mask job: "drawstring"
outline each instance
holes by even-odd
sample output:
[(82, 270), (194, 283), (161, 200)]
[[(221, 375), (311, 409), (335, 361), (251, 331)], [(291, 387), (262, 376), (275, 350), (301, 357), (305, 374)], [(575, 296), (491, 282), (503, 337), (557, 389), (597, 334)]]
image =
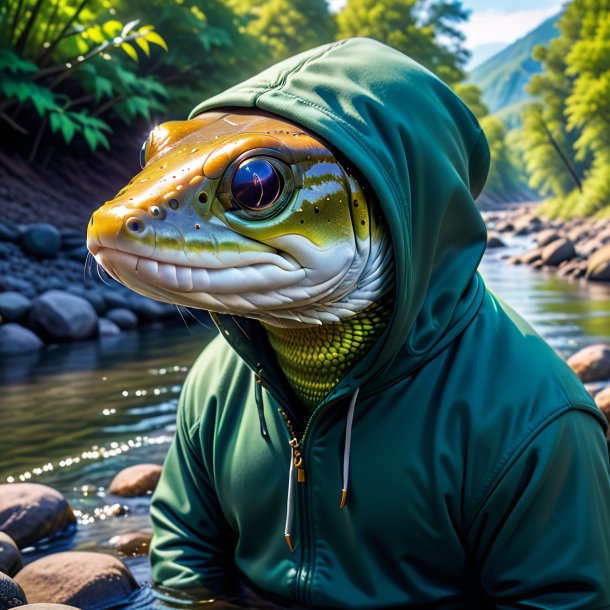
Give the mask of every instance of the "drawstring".
[(341, 510), (345, 506), (347, 497), (348, 490), (351, 443), (351, 438), (355, 406), (359, 391), (357, 387), (352, 396), (349, 408), (346, 422), (345, 441), (343, 460), (343, 485), (340, 506)]
[(256, 383), (255, 384), (255, 399), (259, 418), (260, 428), (260, 433), (263, 439), (266, 441), (268, 440), (269, 436), (264, 413), (264, 408), (262, 392), (262, 380), (260, 375), (255, 373), (254, 375)]
[[(340, 505), (340, 509), (344, 507), (346, 503), (348, 491), (350, 461), (351, 441), (354, 411), (359, 391), (359, 387), (353, 393), (349, 407), (346, 422), (345, 439), (345, 443), (343, 459), (343, 485)], [(288, 486), (286, 508), (286, 516), (284, 536), (290, 551), (294, 553), (294, 547), (292, 543), (291, 536), (294, 508), (294, 482), (296, 470), (293, 455), (291, 455), (289, 471)], [(296, 442), (296, 438), (290, 441), (294, 450), (293, 442)]]
[(294, 483), (295, 467), (292, 459), (291, 458), (290, 463), (288, 484), (286, 518), (284, 537), (291, 552), (294, 552), (294, 548), (291, 539), (291, 534), (293, 515), (293, 503)]

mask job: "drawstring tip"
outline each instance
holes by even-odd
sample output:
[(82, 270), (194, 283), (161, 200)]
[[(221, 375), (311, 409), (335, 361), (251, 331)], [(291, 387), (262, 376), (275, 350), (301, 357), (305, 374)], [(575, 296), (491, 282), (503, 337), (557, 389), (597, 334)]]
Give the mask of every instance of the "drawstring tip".
[(291, 553), (294, 553), (294, 548), (291, 541), (291, 537), (290, 534), (285, 534), (285, 539), (289, 549)]
[(344, 488), (343, 490), (342, 488), (342, 495), (340, 505), (340, 509), (341, 509), (345, 506), (347, 497), (348, 490)]

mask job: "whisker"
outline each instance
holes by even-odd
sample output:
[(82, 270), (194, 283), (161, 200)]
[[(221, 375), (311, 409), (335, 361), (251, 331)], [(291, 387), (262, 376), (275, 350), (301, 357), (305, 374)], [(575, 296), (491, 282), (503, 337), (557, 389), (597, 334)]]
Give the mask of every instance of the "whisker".
[(185, 318), (181, 310), (181, 306), (177, 304), (175, 304), (175, 306), (189, 334), (192, 334), (190, 327), (189, 327)]
[(234, 316), (231, 316), (231, 317), (235, 323), (248, 340), (251, 340), (249, 336)]
[(96, 263), (96, 266), (97, 274), (100, 280), (106, 285), (110, 287), (110, 283), (105, 280), (102, 276), (102, 274), (100, 271), (100, 269), (105, 272), (101, 266), (100, 267), (99, 263)]
[(201, 320), (192, 312), (190, 308), (182, 306), (185, 310), (191, 317), (197, 321), (197, 323), (204, 327), (204, 328), (208, 329), (212, 328), (212, 327)]

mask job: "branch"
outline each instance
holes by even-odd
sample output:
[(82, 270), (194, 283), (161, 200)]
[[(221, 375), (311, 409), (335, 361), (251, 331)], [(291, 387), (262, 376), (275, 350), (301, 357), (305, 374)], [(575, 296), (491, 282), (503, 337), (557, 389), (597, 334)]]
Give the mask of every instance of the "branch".
[(9, 116), (5, 112), (0, 112), (0, 118), (7, 122), (14, 130), (24, 135), (28, 135), (30, 133), (26, 129), (17, 123)]
[(22, 54), (34, 24), (38, 16), (38, 14), (45, 0), (37, 0), (37, 1), (32, 10), (30, 16), (15, 45), (15, 49), (17, 53)]
[(109, 100), (97, 108), (95, 112), (93, 112), (91, 116), (95, 117), (98, 116), (113, 106), (121, 102), (128, 97), (128, 94), (122, 94), (116, 97)]

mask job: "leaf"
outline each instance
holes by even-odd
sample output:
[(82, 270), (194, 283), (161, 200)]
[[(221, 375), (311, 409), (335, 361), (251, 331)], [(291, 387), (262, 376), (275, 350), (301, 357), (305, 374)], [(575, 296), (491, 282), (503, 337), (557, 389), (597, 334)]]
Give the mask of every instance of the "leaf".
[(21, 73), (34, 73), (38, 71), (38, 67), (30, 61), (25, 60), (20, 57), (10, 49), (0, 49), (0, 72), (9, 72), (14, 74)]
[(125, 42), (120, 45), (122, 50), (136, 63), (140, 60), (138, 60), (138, 56), (136, 51), (131, 45), (131, 44)]
[(121, 37), (126, 37), (133, 28), (138, 25), (140, 20), (139, 19), (135, 19), (135, 20), (128, 22), (123, 28), (121, 32)]
[(123, 27), (123, 25), (117, 20), (109, 20), (102, 25), (102, 30), (109, 38), (113, 38), (119, 35)]
[(112, 81), (104, 77), (95, 74), (93, 81), (96, 102), (99, 102), (104, 96), (111, 97), (113, 93), (113, 86)]
[(153, 44), (160, 46), (167, 52), (168, 48), (166, 43), (162, 37), (157, 33), (153, 31), (150, 31), (144, 35), (144, 39)]
[(43, 116), (50, 111), (56, 111), (59, 107), (55, 101), (53, 93), (49, 89), (41, 87), (36, 87), (36, 91), (31, 95), (30, 100), (34, 105), (39, 116)]
[(65, 142), (69, 144), (72, 140), (76, 132), (80, 131), (81, 127), (68, 115), (73, 113), (56, 112), (51, 114), (50, 121), (51, 129), (53, 133), (60, 131)]
[(135, 39), (135, 43), (140, 47), (147, 56), (150, 56), (150, 47), (148, 42), (142, 37), (140, 37)]

